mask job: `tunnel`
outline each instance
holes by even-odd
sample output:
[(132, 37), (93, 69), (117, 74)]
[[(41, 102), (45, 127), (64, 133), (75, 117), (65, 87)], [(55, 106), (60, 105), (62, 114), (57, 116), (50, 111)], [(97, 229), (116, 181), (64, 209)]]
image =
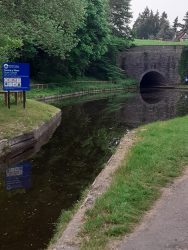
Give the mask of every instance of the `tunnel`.
[(142, 77), (140, 84), (140, 88), (147, 88), (158, 87), (164, 85), (166, 81), (164, 76), (160, 73), (156, 71), (151, 71), (147, 73)]

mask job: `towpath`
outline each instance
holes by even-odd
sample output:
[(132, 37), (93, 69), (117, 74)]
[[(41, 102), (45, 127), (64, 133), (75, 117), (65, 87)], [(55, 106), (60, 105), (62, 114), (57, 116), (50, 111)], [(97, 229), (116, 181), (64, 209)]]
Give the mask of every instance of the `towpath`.
[(153, 208), (144, 218), (141, 224), (137, 227), (135, 231), (127, 237), (119, 244), (113, 247), (113, 249), (124, 250), (188, 250), (188, 170), (187, 168), (182, 178), (178, 178), (170, 187), (164, 189), (161, 199), (157, 201)]

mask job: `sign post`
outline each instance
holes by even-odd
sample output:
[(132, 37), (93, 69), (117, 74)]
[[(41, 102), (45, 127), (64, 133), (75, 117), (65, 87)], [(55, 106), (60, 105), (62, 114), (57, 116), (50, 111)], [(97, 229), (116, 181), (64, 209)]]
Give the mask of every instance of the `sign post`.
[(23, 107), (25, 110), (26, 104), (26, 91), (23, 91)]
[(8, 107), (10, 110), (10, 91), (8, 91)]
[(2, 67), (3, 85), (3, 89), (4, 91), (8, 91), (8, 108), (10, 108), (10, 91), (24, 92), (23, 93), (23, 106), (25, 109), (26, 103), (26, 91), (29, 91), (30, 89), (30, 68), (29, 64), (23, 63), (4, 63)]

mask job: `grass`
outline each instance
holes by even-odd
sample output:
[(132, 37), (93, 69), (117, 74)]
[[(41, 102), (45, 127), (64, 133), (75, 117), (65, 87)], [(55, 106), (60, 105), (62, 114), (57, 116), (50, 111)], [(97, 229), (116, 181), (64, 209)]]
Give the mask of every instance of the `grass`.
[(48, 121), (54, 114), (58, 112), (59, 109), (50, 105), (45, 104), (34, 100), (27, 100), (26, 107), (26, 109), (24, 110), (21, 103), (17, 106), (15, 105), (11, 105), (11, 109), (9, 110), (5, 105), (1, 103), (0, 106), (0, 140), (3, 139), (7, 139), (13, 137), (22, 133), (31, 131), (33, 128), (38, 126), (44, 122)]
[[(3, 104), (1, 96), (0, 98), (0, 139), (10, 138), (21, 133), (30, 131), (34, 127), (47, 120), (58, 110), (57, 108), (41, 103), (30, 100), (28, 100), (26, 110), (23, 109), (20, 103), (18, 106), (12, 105), (9, 111)], [(107, 82), (98, 82), (94, 79), (89, 80), (84, 78), (84, 80), (79, 79), (79, 82), (69, 82), (62, 84), (49, 84), (50, 88), (38, 89), (33, 88), (32, 90), (27, 92), (27, 97), (32, 98), (30, 99), (60, 94), (73, 93), (78, 91), (91, 90), (102, 89), (100, 90), (107, 89), (114, 89), (131, 85), (133, 85), (134, 81), (130, 79), (121, 81), (117, 83)]]
[(55, 227), (54, 231), (53, 236), (48, 245), (47, 249), (54, 249), (54, 243), (55, 245), (60, 237), (61, 237), (62, 233), (66, 228), (68, 224), (71, 220), (76, 212), (79, 208), (85, 199), (86, 196), (88, 192), (88, 189), (86, 189), (82, 192), (80, 200), (76, 202), (72, 208), (68, 210), (62, 210), (62, 211), (56, 223), (55, 222)]
[(88, 90), (105, 89), (113, 89), (122, 87), (123, 88), (127, 86), (129, 86), (134, 85), (135, 81), (131, 79), (127, 79), (127, 80), (120, 81), (116, 83), (108, 82), (95, 82), (89, 81), (87, 82), (83, 81), (69, 83), (59, 84), (50, 84), (49, 87), (50, 88), (38, 89), (33, 88), (32, 90), (28, 92), (28, 97), (31, 98), (38, 98), (48, 96), (58, 95), (61, 94), (72, 93), (80, 91)]
[(97, 199), (95, 207), (87, 212), (86, 221), (81, 232), (82, 242), (81, 249), (99, 249), (104, 249), (109, 241), (132, 231), (143, 215), (150, 208), (153, 203), (160, 195), (160, 189), (173, 181), (173, 179), (181, 174), (184, 167), (188, 162), (188, 117), (178, 118), (164, 122), (158, 122), (142, 127), (137, 130), (137, 134), (138, 140), (129, 153), (128, 159), (124, 161), (113, 177), (113, 181), (107, 192)]
[(188, 89), (188, 84), (186, 82), (184, 85), (182, 84), (175, 87), (183, 89)]
[(180, 42), (167, 41), (155, 40), (151, 40), (147, 39), (149, 40), (143, 39), (135, 39), (133, 43), (134, 44), (137, 46), (156, 45), (181, 45), (185, 46), (187, 45), (188, 47), (188, 41)]

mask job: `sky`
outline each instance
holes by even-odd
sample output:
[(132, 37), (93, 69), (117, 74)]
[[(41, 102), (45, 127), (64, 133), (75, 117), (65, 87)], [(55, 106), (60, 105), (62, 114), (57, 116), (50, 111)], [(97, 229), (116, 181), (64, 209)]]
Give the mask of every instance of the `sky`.
[(178, 15), (180, 23), (188, 10), (188, 1), (186, 0), (133, 0), (131, 1), (133, 16), (133, 21), (135, 21), (138, 16), (138, 14), (144, 10), (146, 6), (147, 6), (155, 12), (158, 10), (160, 14), (164, 11), (168, 14), (168, 18), (171, 24), (172, 24), (174, 20)]

